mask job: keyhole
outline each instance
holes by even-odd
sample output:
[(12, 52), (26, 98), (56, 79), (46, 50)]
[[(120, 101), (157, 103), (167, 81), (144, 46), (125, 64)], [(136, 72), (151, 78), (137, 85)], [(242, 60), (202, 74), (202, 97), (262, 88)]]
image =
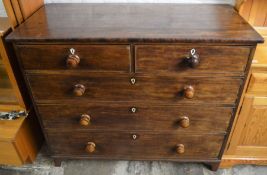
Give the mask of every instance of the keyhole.
[(137, 139), (137, 135), (135, 134), (132, 135), (133, 140), (136, 140)]
[(132, 113), (134, 113), (138, 110), (134, 107), (131, 108)]
[(135, 84), (136, 83), (136, 79), (135, 78), (131, 78), (131, 84)]
[(195, 49), (191, 49), (191, 55), (195, 55), (196, 51)]
[(75, 54), (75, 50), (76, 49), (72, 48), (71, 47), (70, 52), (73, 56)]

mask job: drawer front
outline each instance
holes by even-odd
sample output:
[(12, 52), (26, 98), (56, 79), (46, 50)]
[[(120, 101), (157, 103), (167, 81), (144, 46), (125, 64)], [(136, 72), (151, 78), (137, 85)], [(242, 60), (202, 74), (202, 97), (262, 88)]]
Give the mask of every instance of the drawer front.
[(130, 72), (130, 64), (131, 60), (130, 55), (130, 47), (127, 45), (18, 45), (17, 48), (24, 69), (29, 70), (60, 70), (71, 69), (71, 67), (67, 65), (67, 60), (71, 54), (70, 48), (74, 48), (75, 50), (74, 55), (77, 55), (79, 58), (79, 63), (76, 62), (72, 64), (77, 64), (76, 69), (82, 70), (93, 71), (111, 71)]
[(267, 93), (267, 74), (265, 73), (252, 73), (250, 81), (248, 88), (248, 93), (255, 93), (255, 95), (265, 95), (266, 97)]
[[(159, 131), (168, 130), (183, 132), (193, 132), (198, 133), (202, 132), (211, 133), (225, 133), (227, 129), (232, 112), (232, 108), (215, 107), (205, 106), (157, 106), (145, 104), (136, 104), (132, 103), (126, 104), (111, 103), (96, 104), (92, 103), (92, 104), (72, 106), (74, 105), (38, 105), (38, 110), (43, 122), (45, 128), (56, 131), (93, 130), (155, 130)], [(84, 116), (85, 113), (88, 116)]]
[[(184, 135), (168, 133), (160, 133), (152, 132), (154, 133), (140, 132), (76, 132), (54, 133), (48, 131), (48, 136), (51, 147), (52, 151), (54, 155), (75, 156), (81, 156), (91, 158), (131, 159), (196, 159), (214, 159), (218, 158), (219, 153), (225, 135)], [(184, 145), (184, 153), (177, 153), (177, 144), (180, 148)], [(90, 145), (90, 151), (86, 152), (88, 141)]]
[[(157, 72), (189, 73), (220, 73), (236, 72), (239, 75), (243, 75), (243, 71), (244, 71), (249, 57), (250, 51), (250, 47), (226, 46), (201, 46), (197, 45), (171, 46), (155, 45), (157, 46), (149, 45), (141, 45), (136, 47), (135, 51), (136, 59), (136, 72), (146, 73)], [(199, 57), (198, 61), (191, 62), (193, 59), (188, 59), (193, 48), (196, 50), (195, 54)], [(197, 67), (193, 68), (194, 64)]]
[[(114, 74), (107, 75), (94, 73), (90, 74), (88, 73), (85, 75), (74, 74), (68, 75), (38, 75), (34, 74), (28, 76), (33, 95), (36, 101), (42, 103), (50, 101), (74, 100), (77, 103), (85, 101), (87, 102), (92, 101), (144, 101), (160, 103), (205, 103), (220, 103), (235, 104), (241, 81), (240, 79), (230, 78), (200, 77), (191, 77), (167, 76), (162, 77), (142, 76), (135, 76), (135, 84), (131, 84), (130, 78), (128, 75)], [(82, 85), (84, 90), (79, 96), (74, 95), (74, 92), (81, 87), (76, 85)], [(188, 98), (188, 93), (189, 95), (191, 99)]]

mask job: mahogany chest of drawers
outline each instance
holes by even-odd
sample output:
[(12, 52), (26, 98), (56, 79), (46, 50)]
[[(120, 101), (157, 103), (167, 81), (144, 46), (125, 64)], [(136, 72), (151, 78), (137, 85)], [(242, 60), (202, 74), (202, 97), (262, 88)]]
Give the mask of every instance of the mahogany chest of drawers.
[(64, 159), (118, 159), (141, 160), (166, 160), (186, 162), (204, 162), (216, 170), (220, 161), (239, 99), (257, 43), (264, 41), (229, 5), (126, 4), (49, 4), (40, 9), (22, 25), (6, 38), (17, 54), (13, 62), (20, 65), (37, 111), (50, 150), (57, 163)]

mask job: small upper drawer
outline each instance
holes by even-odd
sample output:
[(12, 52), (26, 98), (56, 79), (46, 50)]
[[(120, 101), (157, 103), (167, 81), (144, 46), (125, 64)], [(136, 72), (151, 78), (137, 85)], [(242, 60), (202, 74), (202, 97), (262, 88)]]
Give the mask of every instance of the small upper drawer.
[(250, 81), (248, 88), (248, 93), (254, 93), (258, 95), (262, 95), (266, 96), (267, 94), (267, 74), (265, 73), (252, 73)]
[(18, 45), (17, 48), (24, 69), (33, 70), (33, 69), (38, 70), (60, 70), (76, 68), (91, 71), (110, 71), (129, 72), (130, 68), (130, 47), (127, 45)]
[(136, 63), (136, 72), (147, 73), (153, 71), (164, 72), (183, 73), (221, 73), (234, 72), (241, 76), (246, 67), (250, 52), (250, 47), (226, 46), (210, 46), (188, 45), (180, 45), (182, 46), (174, 45), (169, 46), (159, 45), (139, 45), (135, 47)]

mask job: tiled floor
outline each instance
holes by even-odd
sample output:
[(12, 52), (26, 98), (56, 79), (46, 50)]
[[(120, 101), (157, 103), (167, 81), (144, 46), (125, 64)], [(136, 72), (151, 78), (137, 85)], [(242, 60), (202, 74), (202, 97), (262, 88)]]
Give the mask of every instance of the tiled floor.
[(216, 172), (213, 172), (209, 170), (201, 164), (182, 164), (171, 162), (163, 162), (135, 161), (85, 161), (87, 160), (79, 161), (78, 160), (72, 161), (63, 161), (61, 167), (54, 167), (52, 159), (51, 160), (44, 149), (38, 156), (36, 162), (32, 165), (26, 165), (20, 168), (4, 166), (0, 167), (0, 175), (267, 175), (267, 166), (253, 166), (247, 165), (237, 166), (231, 169), (221, 169)]

